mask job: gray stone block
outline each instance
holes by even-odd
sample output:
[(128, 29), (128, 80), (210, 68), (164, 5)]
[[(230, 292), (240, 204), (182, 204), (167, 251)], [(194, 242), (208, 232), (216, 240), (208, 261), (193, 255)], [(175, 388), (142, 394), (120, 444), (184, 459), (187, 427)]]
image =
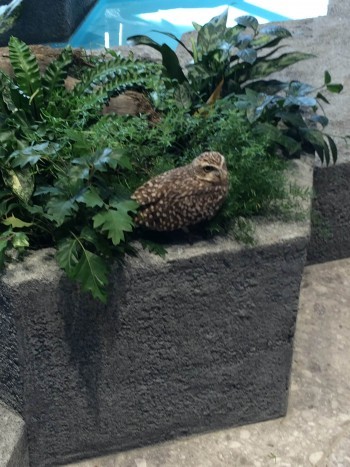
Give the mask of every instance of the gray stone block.
[(25, 427), (24, 421), (20, 416), (4, 405), (0, 402), (0, 467), (25, 467), (29, 466), (28, 448)]
[(23, 391), (21, 374), (21, 370), (18, 359), (18, 342), (16, 324), (9, 301), (11, 300), (8, 294), (3, 290), (0, 296), (0, 400), (7, 404), (15, 410), (21, 413), (23, 408)]
[(14, 26), (8, 31), (0, 36), (0, 46), (7, 45), (9, 39), (12, 35), (17, 37), (29, 44), (40, 44), (52, 42), (59, 42), (67, 40), (95, 2), (97, 0), (56, 0), (52, 1), (42, 0), (23, 0), (23, 5), (21, 13)]
[[(4, 279), (3, 288), (13, 290), (11, 304), (13, 313), (20, 324), (22, 371), (25, 388), (25, 417), (28, 429), (31, 462), (36, 466), (47, 466), (74, 459), (161, 441), (180, 435), (278, 417), (286, 412), (293, 337), (298, 303), (299, 289), (307, 243), (305, 237), (276, 245), (242, 250), (233, 242), (222, 240), (213, 245), (190, 247), (179, 253), (176, 248), (170, 250), (170, 258), (166, 261), (146, 255), (128, 261), (124, 268), (114, 272), (111, 301), (106, 308), (83, 295), (56, 270), (52, 274), (52, 259), (46, 259), (47, 251), (38, 252)], [(46, 278), (38, 278), (31, 268), (45, 270), (48, 263), (50, 272)]]
[(314, 188), (315, 196), (313, 202), (313, 218), (310, 243), (308, 249), (307, 259), (309, 264), (320, 263), (350, 257), (350, 163), (343, 163), (332, 167), (324, 168), (316, 167), (314, 174)]
[(166, 260), (143, 252), (136, 258), (129, 258), (124, 266), (113, 270), (110, 301), (107, 306), (95, 303), (65, 278), (52, 259), (50, 249), (31, 254), (25, 262), (9, 268), (1, 283), (1, 293), (11, 297), (9, 307), (18, 327), (19, 357), (24, 385), (24, 415), (27, 426), (32, 466), (49, 466), (88, 456), (144, 445), (191, 433), (264, 420), (285, 415), (287, 405), (288, 387), (300, 284), (308, 239), (308, 222), (296, 224), (262, 223), (257, 227), (258, 247), (245, 248), (228, 238), (186, 246), (170, 246)]
[[(110, 299), (107, 305), (97, 303), (83, 293), (62, 274), (53, 258), (53, 250), (42, 250), (31, 254), (21, 263), (9, 266), (0, 283), (0, 295), (5, 297), (7, 314), (13, 318), (17, 331), (18, 357), (23, 383), (23, 414), (27, 429), (31, 465), (36, 467), (56, 465), (81, 458), (153, 443), (183, 435), (280, 417), (286, 412), (294, 333), (300, 286), (309, 235), (309, 222), (291, 223), (260, 221), (256, 229), (257, 247), (244, 247), (228, 237), (187, 245), (170, 245), (166, 259), (141, 251), (138, 257), (127, 258), (123, 267), (115, 267), (111, 276)], [(312, 166), (295, 161), (295, 176), (303, 186), (311, 184)]]
[(349, 17), (350, 15), (350, 6), (348, 1), (346, 0), (329, 0), (328, 7), (328, 15), (333, 16), (342, 16)]

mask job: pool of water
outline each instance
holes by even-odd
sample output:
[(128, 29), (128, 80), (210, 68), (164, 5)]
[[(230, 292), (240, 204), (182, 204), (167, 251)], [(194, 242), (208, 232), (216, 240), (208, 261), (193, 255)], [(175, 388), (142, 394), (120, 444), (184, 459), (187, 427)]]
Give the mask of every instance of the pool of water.
[(170, 32), (179, 37), (185, 32), (193, 29), (192, 21), (203, 24), (215, 16), (221, 13), (225, 8), (229, 8), (228, 25), (231, 26), (235, 24), (234, 18), (248, 14), (256, 17), (260, 23), (321, 16), (327, 14), (328, 0), (236, 0), (229, 5), (216, 0), (142, 0), (99, 0), (72, 36), (68, 43), (74, 47), (82, 47), (86, 49), (92, 49), (125, 45), (127, 37), (137, 34), (145, 34), (160, 42), (165, 42), (174, 49), (178, 43), (154, 31), (154, 30)]

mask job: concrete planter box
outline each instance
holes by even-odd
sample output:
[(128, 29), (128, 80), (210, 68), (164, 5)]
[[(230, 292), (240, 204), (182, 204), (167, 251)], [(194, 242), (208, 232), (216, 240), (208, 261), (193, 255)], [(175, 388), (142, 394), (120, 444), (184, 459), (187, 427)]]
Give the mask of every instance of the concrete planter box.
[[(31, 465), (36, 467), (56, 465), (81, 458), (153, 443), (183, 435), (280, 417), (286, 413), (289, 381), (300, 286), (309, 235), (309, 221), (291, 224), (261, 222), (257, 227), (257, 247), (245, 247), (228, 238), (194, 244), (169, 246), (167, 260), (142, 252), (138, 258), (129, 258), (124, 267), (113, 270), (110, 302), (104, 306), (79, 293), (78, 288), (64, 277), (52, 258), (52, 250), (43, 250), (30, 255), (25, 262), (9, 267), (1, 282), (0, 330), (3, 326), (0, 366), (0, 397), (22, 414), (27, 427)], [(310, 164), (295, 162), (298, 180), (311, 187), (312, 171)]]
[(17, 37), (29, 44), (40, 44), (52, 42), (61, 42), (67, 40), (97, 0), (56, 0), (52, 1), (44, 0), (23, 0), (21, 15), (11, 29), (5, 33), (0, 35), (0, 46), (7, 45), (9, 39), (12, 35)]

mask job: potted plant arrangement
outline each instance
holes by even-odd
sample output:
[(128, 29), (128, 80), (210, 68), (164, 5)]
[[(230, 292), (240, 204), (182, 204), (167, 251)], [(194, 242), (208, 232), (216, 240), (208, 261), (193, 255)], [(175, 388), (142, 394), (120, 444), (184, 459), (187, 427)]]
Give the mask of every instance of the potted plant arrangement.
[[(227, 11), (203, 26), (194, 25), (198, 33), (191, 47), (176, 39), (193, 60), (184, 71), (174, 50), (143, 35), (130, 38), (134, 45), (148, 45), (162, 53), (162, 64), (122, 56), (112, 49), (100, 56), (86, 56), (78, 68), (68, 47), (41, 74), (36, 58), (27, 45), (13, 37), (8, 44), (13, 76), (0, 72), (1, 178), (0, 203), (0, 265), (7, 266), (1, 285), (4, 314), (14, 324), (11, 345), (15, 347), (10, 371), (20, 372), (22, 383), (1, 390), (13, 394), (7, 398), (26, 420), (32, 463), (39, 465), (160, 441), (173, 436), (279, 416), (285, 414), (299, 289), (308, 236), (308, 220), (300, 211), (300, 201), (309, 197), (309, 190), (289, 180), (288, 167), (304, 153), (316, 154), (327, 164), (337, 159), (336, 143), (325, 131), (328, 121), (320, 102), (328, 102), (324, 91), (340, 92), (342, 87), (334, 83), (326, 70), (322, 90), (297, 81), (283, 82), (269, 76), (298, 61), (312, 58), (309, 54), (280, 51), (283, 39), (291, 34), (284, 27), (271, 25), (260, 27), (255, 17), (238, 17), (236, 27), (226, 27)], [(189, 185), (187, 169), (201, 153), (223, 154), (227, 175), (224, 200), (197, 224), (190, 215), (181, 227), (191, 226), (190, 237), (153, 233), (142, 220), (142, 209), (157, 195), (160, 200), (170, 186), (180, 198)], [(120, 98), (132, 101), (134, 111), (108, 111)], [(66, 87), (68, 72), (78, 78), (72, 90)], [(299, 165), (298, 177), (311, 172), (310, 165)], [(162, 185), (165, 172), (181, 174)], [(172, 230), (179, 225), (170, 222), (158, 230)], [(160, 191), (155, 194), (147, 190), (155, 183)], [(140, 186), (146, 187), (147, 201), (140, 194)]]

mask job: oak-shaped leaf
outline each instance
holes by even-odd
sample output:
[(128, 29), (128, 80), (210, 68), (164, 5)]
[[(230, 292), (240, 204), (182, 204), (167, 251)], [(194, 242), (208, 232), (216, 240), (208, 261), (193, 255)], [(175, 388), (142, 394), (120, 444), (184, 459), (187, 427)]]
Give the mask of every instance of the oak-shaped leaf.
[(134, 224), (132, 219), (128, 212), (136, 209), (137, 204), (130, 200), (127, 201), (122, 201), (115, 204), (115, 206), (104, 210), (97, 214), (93, 218), (93, 225), (94, 229), (98, 229), (102, 232), (106, 232), (108, 239), (112, 240), (113, 245), (118, 245), (120, 242), (125, 240), (124, 232), (132, 232)]
[(56, 255), (58, 263), (62, 269), (64, 269), (68, 277), (75, 280), (81, 284), (83, 290), (91, 293), (94, 298), (106, 303), (107, 297), (106, 287), (108, 282), (108, 268), (106, 263), (103, 258), (85, 248), (81, 241), (77, 237), (64, 239), (59, 245)]

